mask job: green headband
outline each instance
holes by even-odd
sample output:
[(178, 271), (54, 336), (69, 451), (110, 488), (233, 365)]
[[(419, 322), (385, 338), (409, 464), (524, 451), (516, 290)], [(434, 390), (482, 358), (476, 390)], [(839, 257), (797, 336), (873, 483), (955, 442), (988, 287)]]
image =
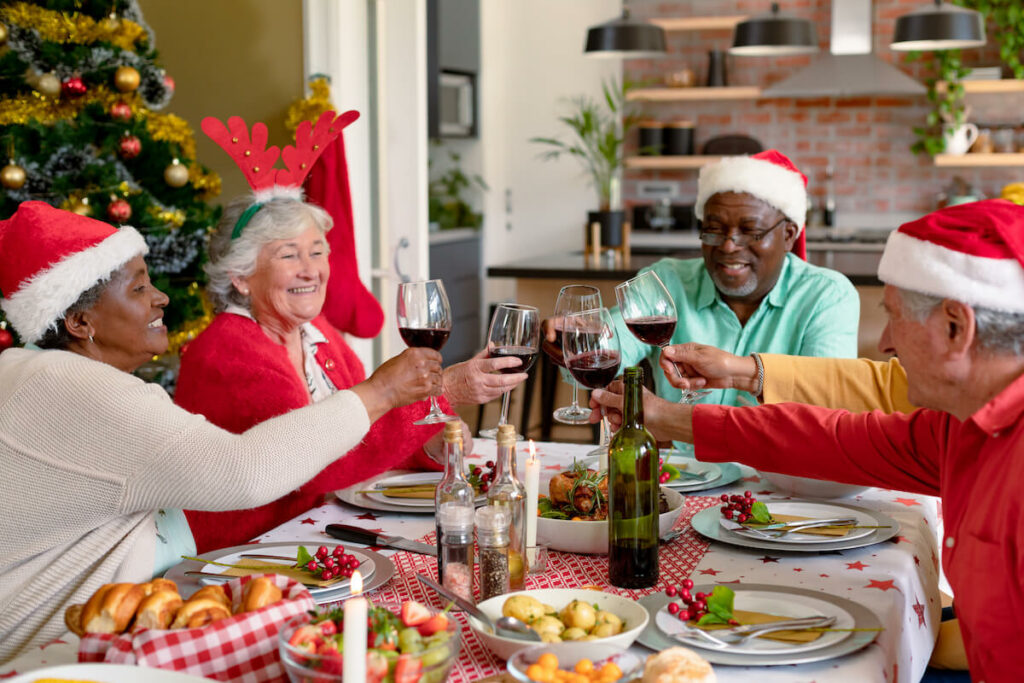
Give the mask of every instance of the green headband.
[(232, 231), (231, 238), (233, 240), (237, 239), (240, 235), (242, 231), (251, 220), (256, 213), (263, 207), (264, 203), (255, 203), (249, 207), (241, 214)]

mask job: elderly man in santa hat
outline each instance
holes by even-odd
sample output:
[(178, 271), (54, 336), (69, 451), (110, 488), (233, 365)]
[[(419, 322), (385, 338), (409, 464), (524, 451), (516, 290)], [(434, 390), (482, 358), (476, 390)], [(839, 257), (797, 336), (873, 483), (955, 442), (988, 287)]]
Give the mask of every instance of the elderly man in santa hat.
[[(806, 263), (804, 227), (808, 203), (805, 177), (785, 155), (773, 149), (751, 156), (730, 157), (701, 168), (694, 211), (701, 222), (700, 238), (703, 258), (689, 259), (665, 258), (640, 272), (653, 271), (662, 281), (675, 304), (678, 321), (670, 343), (700, 342), (744, 354), (759, 351), (812, 356), (852, 357), (856, 354), (860, 307), (858, 294), (847, 278), (838, 272)], [(658, 368), (658, 347), (645, 344), (630, 333), (618, 309), (612, 310), (621, 348), (621, 367), (639, 364), (645, 357), (653, 365), (658, 396), (677, 401), (681, 394)], [(733, 388), (699, 399), (704, 402), (737, 405), (739, 393)], [(548, 325), (548, 340), (554, 341), (554, 325)]]
[[(834, 384), (833, 396), (876, 395), (878, 406), (898, 406), (906, 400), (925, 409), (887, 414), (882, 410), (858, 414), (789, 402), (741, 410), (717, 406), (679, 406), (651, 397), (645, 403), (646, 425), (660, 438), (674, 438), (694, 443), (698, 459), (709, 461), (739, 460), (759, 469), (941, 496), (944, 522), (942, 564), (956, 597), (956, 606), (972, 680), (992, 682), (1020, 680), (1020, 644), (1024, 642), (1024, 423), (1024, 208), (1002, 200), (989, 200), (947, 208), (904, 225), (890, 236), (879, 269), (889, 321), (878, 346), (884, 352), (897, 354), (900, 360), (885, 364), (854, 360), (826, 363), (788, 358), (790, 380), (802, 370), (822, 375), (802, 382)], [(777, 366), (701, 348), (667, 348), (662, 363), (683, 362), (685, 375), (700, 377), (707, 386), (739, 386), (756, 395), (780, 378), (772, 374)], [(595, 401), (614, 408), (620, 398), (609, 392), (596, 392)]]

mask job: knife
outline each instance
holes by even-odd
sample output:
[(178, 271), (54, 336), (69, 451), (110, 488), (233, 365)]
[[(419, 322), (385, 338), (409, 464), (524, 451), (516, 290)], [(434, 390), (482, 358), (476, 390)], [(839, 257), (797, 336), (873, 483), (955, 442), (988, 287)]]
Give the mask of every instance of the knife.
[(329, 524), (326, 528), (326, 534), (343, 541), (357, 543), (365, 545), (393, 548), (436, 557), (437, 553), (436, 546), (395, 536), (385, 536), (357, 527), (341, 524)]

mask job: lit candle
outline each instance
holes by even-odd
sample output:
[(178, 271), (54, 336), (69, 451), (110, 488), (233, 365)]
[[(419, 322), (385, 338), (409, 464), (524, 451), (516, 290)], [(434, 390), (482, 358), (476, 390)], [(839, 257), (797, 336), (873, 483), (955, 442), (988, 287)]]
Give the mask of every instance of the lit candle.
[(535, 552), (533, 548), (536, 544), (536, 534), (538, 507), (539, 485), (540, 466), (534, 443), (531, 439), (529, 445), (529, 457), (526, 462), (525, 471), (526, 505), (526, 535), (527, 557), (527, 570), (535, 561)]
[(343, 679), (347, 682), (358, 682), (365, 681), (366, 677), (368, 618), (368, 601), (360, 596), (363, 582), (358, 570), (353, 572), (350, 582), (352, 596), (344, 602), (344, 624)]

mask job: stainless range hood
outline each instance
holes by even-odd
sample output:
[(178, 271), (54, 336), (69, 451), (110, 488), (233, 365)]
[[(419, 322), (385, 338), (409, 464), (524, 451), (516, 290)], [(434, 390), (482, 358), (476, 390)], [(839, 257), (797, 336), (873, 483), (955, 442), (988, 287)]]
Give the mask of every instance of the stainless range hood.
[(888, 63), (872, 54), (872, 11), (871, 0), (832, 0), (830, 53), (819, 58), (812, 64), (764, 91), (763, 97), (846, 97), (870, 95), (925, 95), (926, 87)]

